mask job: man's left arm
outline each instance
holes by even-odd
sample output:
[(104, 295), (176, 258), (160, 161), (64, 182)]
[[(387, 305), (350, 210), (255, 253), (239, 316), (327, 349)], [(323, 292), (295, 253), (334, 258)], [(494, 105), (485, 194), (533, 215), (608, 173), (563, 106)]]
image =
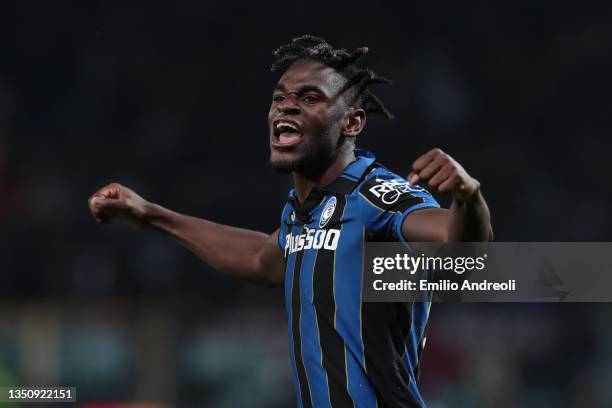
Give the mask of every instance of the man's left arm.
[(425, 181), (431, 189), (451, 194), (453, 199), (450, 209), (443, 209), (431, 208), (414, 211), (405, 218), (402, 224), (402, 233), (406, 240), (414, 242), (429, 242), (433, 241), (454, 242), (485, 242), (493, 240), (493, 232), (490, 220), (490, 212), (480, 189), (480, 183), (469, 175), (463, 167), (449, 155), (436, 148), (419, 157), (412, 165), (413, 170), (408, 177), (409, 183), (414, 184)]

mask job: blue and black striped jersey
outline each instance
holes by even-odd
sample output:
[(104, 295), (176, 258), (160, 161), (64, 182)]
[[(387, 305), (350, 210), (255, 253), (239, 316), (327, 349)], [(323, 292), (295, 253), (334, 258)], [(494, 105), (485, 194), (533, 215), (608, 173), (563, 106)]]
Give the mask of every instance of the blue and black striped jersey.
[(424, 402), (416, 386), (420, 353), (424, 343), (430, 303), (367, 303), (361, 301), (362, 243), (368, 241), (405, 241), (401, 231), (402, 222), (410, 212), (423, 208), (439, 208), (438, 204), (430, 194), (421, 187), (413, 185), (379, 165), (369, 152), (356, 148), (356, 158), (334, 182), (324, 188), (314, 188), (304, 203), (299, 203), (294, 189), (290, 191), (289, 199), (282, 213), (279, 243), (286, 259), (285, 296), (295, 386), (299, 407), (356, 407), (360, 408), (407, 407), (424, 407)]

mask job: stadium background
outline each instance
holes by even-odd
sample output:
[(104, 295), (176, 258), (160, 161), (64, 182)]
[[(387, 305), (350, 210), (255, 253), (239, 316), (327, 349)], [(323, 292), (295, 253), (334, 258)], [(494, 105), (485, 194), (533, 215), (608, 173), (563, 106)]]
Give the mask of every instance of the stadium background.
[[(612, 11), (609, 3), (522, 2), (467, 4), (452, 2), (283, 3), (185, 2), (55, 2), (29, 1), (2, 4), (0, 31), (0, 385), (76, 385), (80, 403), (152, 401), (146, 406), (281, 407), (294, 405), (281, 290), (252, 287), (218, 275), (166, 237), (151, 231), (135, 231), (119, 224), (101, 229), (89, 215), (85, 199), (99, 187), (115, 180), (172, 209), (224, 223), (267, 231), (274, 231), (291, 181), (269, 170), (266, 119), (275, 74), (269, 73), (270, 51), (298, 34), (314, 33), (344, 47), (370, 46), (367, 64), (396, 83), (377, 92), (398, 119), (390, 122), (372, 115), (360, 142), (396, 172), (406, 175), (414, 158), (436, 145), (453, 154), (481, 183), (492, 212), (497, 241), (611, 241), (610, 49), (612, 45)], [(430, 407), (604, 407), (612, 405), (612, 306), (605, 304), (507, 304), (435, 305), (432, 312), (428, 342), (423, 359), (421, 386)]]

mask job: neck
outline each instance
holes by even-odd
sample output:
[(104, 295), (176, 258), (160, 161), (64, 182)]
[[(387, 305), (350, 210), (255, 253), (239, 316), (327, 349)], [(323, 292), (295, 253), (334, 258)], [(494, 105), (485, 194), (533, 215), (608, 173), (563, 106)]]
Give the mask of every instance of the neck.
[(354, 145), (345, 142), (339, 149), (336, 155), (324, 169), (317, 174), (313, 175), (308, 175), (301, 173), (293, 172), (294, 185), (298, 199), (302, 204), (315, 186), (319, 187), (323, 187), (334, 181), (344, 170), (349, 164), (355, 160)]

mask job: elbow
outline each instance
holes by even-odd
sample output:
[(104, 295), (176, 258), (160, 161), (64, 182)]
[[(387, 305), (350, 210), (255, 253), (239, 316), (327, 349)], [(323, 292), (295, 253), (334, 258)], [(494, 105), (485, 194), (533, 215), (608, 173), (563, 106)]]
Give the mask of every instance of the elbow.
[(262, 286), (272, 288), (281, 286), (284, 282), (284, 263), (280, 263), (278, 264), (269, 260), (267, 261), (259, 255), (254, 264), (250, 275), (252, 278), (252, 282)]

